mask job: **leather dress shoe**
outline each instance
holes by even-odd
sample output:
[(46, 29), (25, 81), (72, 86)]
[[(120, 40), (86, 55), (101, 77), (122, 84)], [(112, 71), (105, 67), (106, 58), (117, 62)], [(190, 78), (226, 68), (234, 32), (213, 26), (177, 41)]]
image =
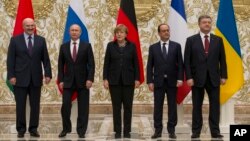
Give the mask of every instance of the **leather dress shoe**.
[(79, 138), (85, 138), (85, 134), (84, 133), (80, 133), (78, 134)]
[(199, 138), (200, 136), (200, 134), (194, 133), (191, 135), (191, 138)]
[(169, 133), (169, 138), (176, 139), (177, 137), (175, 133)]
[(62, 131), (59, 135), (59, 137), (64, 137), (68, 134), (66, 133), (70, 133), (66, 131)]
[(23, 138), (24, 137), (24, 133), (19, 132), (17, 136), (19, 138)]
[(30, 131), (30, 136), (35, 137), (40, 137), (40, 133), (39, 135), (38, 131), (32, 131), (31, 133)]
[(116, 139), (121, 138), (121, 133), (115, 133), (115, 137)]
[(212, 138), (223, 138), (224, 136), (220, 134), (211, 134)]
[(153, 139), (155, 139), (161, 137), (161, 133), (157, 132), (156, 132), (150, 137)]
[(127, 138), (131, 138), (131, 134), (129, 133), (124, 133), (124, 136), (122, 137)]

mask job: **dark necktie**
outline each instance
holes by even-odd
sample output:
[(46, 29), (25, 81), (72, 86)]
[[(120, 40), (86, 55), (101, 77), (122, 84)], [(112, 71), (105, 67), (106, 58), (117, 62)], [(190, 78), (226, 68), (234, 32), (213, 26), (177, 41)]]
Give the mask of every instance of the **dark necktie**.
[(204, 42), (205, 46), (205, 52), (206, 56), (208, 56), (209, 46), (210, 43), (209, 42), (208, 37), (210, 36), (206, 35), (204, 36), (205, 40), (205, 44)]
[(166, 43), (163, 43), (162, 48), (163, 56), (166, 61), (167, 59), (167, 54), (166, 47)]
[(32, 40), (31, 42), (32, 38), (30, 35), (28, 38), (28, 49), (30, 57), (32, 54), (32, 46), (33, 48), (32, 44)]
[(74, 62), (76, 61), (77, 53), (76, 48), (76, 44), (78, 43), (74, 42), (73, 43), (74, 46), (73, 47), (72, 57)]

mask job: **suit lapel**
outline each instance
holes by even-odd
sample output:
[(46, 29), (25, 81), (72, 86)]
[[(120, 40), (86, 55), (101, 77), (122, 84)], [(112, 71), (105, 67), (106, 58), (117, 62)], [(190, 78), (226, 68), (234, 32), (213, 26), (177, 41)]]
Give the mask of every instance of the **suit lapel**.
[(70, 61), (74, 63), (71, 52), (70, 48), (71, 44), (71, 41), (70, 41), (66, 44), (65, 48), (66, 46), (66, 53), (70, 60)]
[(196, 36), (198, 43), (198, 45), (197, 48), (198, 46), (200, 51), (204, 57), (206, 56), (205, 52), (205, 48), (201, 37), (199, 33), (196, 35)]
[(28, 48), (26, 44), (26, 40), (24, 36), (24, 33), (21, 37), (21, 41), (20, 39), (21, 43), (22, 44), (20, 44), (22, 48), (23, 46), (26, 51), (26, 53), (30, 58), (31, 56), (30, 57), (29, 52)]
[(160, 41), (159, 40), (157, 47), (157, 52), (161, 55), (159, 56), (163, 59), (162, 60), (166, 61), (163, 56), (162, 49)]
[[(78, 59), (80, 54), (82, 51), (84, 47), (82, 42), (80, 40), (79, 45), (77, 53), (76, 61), (75, 61), (76, 63)], [(72, 58), (72, 60), (73, 60), (73, 59)]]
[(208, 55), (208, 57), (211, 51), (212, 51), (215, 46), (215, 36), (212, 34), (210, 34), (210, 42), (209, 46)]

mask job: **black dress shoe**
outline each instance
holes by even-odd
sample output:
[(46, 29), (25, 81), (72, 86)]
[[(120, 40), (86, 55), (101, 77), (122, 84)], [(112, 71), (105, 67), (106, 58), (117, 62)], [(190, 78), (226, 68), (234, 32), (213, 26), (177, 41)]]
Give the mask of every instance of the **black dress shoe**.
[(115, 137), (116, 139), (121, 138), (121, 133), (115, 133)]
[(19, 138), (23, 138), (24, 137), (24, 133), (20, 133), (20, 131), (17, 136)]
[(175, 133), (169, 133), (169, 138), (176, 139), (177, 137)]
[(40, 137), (40, 133), (39, 135), (38, 131), (32, 131), (34, 132), (30, 132), (30, 136), (35, 137)]
[(161, 133), (156, 132), (150, 137), (153, 139), (155, 139), (161, 137)]
[(80, 133), (78, 134), (79, 138), (85, 138), (85, 134), (84, 133)]
[(191, 135), (191, 138), (199, 138), (200, 136), (200, 134), (194, 133)]
[(131, 134), (129, 133), (124, 133), (124, 136), (122, 137), (127, 138), (131, 138)]
[(212, 138), (223, 138), (224, 136), (220, 134), (211, 134)]
[(68, 132), (66, 131), (62, 131), (59, 135), (59, 137), (65, 137), (66, 136)]

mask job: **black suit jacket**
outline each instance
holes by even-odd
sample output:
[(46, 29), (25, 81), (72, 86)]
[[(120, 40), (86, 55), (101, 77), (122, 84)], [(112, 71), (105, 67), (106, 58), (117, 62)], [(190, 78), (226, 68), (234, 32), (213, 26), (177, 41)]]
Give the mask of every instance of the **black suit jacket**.
[(205, 84), (207, 76), (207, 72), (208, 73), (211, 80), (212, 85), (215, 86), (219, 86), (220, 84), (220, 78), (227, 78), (227, 69), (226, 60), (223, 42), (222, 38), (218, 36), (211, 34), (210, 37), (210, 45), (208, 55), (206, 58), (204, 47), (200, 35), (201, 34), (197, 34), (187, 38), (184, 57), (184, 61), (186, 73), (186, 78), (189, 79), (193, 79), (194, 81), (194, 86), (201, 87), (203, 87)]
[[(7, 63), (7, 78), (10, 79), (14, 77), (16, 77), (16, 86), (23, 87), (27, 87), (30, 83), (32, 78), (32, 82), (34, 86), (41, 86), (42, 84), (43, 74), (43, 70), (44, 68), (44, 73), (46, 77), (48, 77), (52, 78), (51, 67), (50, 61), (47, 49), (45, 38), (42, 37), (37, 35), (34, 35), (34, 44), (32, 50), (32, 56), (29, 55), (27, 46), (24, 37), (24, 33), (19, 35), (11, 38), (8, 50)], [(43, 68), (42, 70), (42, 66), (43, 64)]]
[(78, 50), (77, 54), (77, 58), (75, 62), (73, 60), (71, 55), (70, 46), (70, 41), (61, 45), (59, 54), (58, 63), (58, 78), (59, 82), (63, 82), (64, 84), (64, 88), (69, 88), (73, 87), (73, 82), (75, 81), (78, 88), (86, 88), (86, 81), (89, 80), (93, 82), (94, 81), (95, 65), (93, 53), (92, 49), (91, 44), (90, 44), (86, 42), (80, 41)]
[(122, 55), (119, 51), (119, 47), (116, 41), (113, 41), (108, 43), (106, 50), (104, 64), (103, 75), (103, 79), (108, 81), (110, 85), (118, 85), (119, 83), (120, 78), (122, 77), (122, 81), (124, 85), (134, 85), (136, 80), (140, 81), (139, 80), (139, 71), (138, 60), (136, 50), (136, 48), (134, 44), (128, 41), (127, 42), (126, 46), (124, 48), (124, 52)]
[(164, 82), (164, 75), (166, 71), (169, 86), (176, 86), (177, 82), (177, 80), (183, 80), (184, 75), (182, 54), (181, 51), (181, 45), (178, 43), (171, 41), (169, 41), (169, 46), (168, 51), (167, 60), (164, 60), (163, 56), (160, 42), (158, 42), (154, 44), (149, 47), (149, 52), (147, 66), (147, 83), (154, 83), (155, 87), (159, 87), (163, 86)]

